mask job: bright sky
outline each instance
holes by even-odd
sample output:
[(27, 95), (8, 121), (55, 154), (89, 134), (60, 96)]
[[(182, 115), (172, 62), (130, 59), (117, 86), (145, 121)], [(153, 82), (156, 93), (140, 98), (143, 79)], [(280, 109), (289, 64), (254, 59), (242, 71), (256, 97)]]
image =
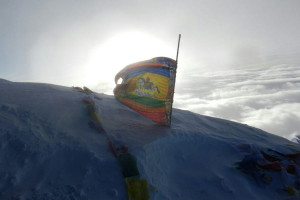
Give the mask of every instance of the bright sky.
[(30, 0), (24, 1), (20, 0), (0, 1), (0, 77), (12, 81), (22, 81), (43, 82), (69, 86), (88, 86), (96, 91), (111, 94), (114, 87), (114, 75), (125, 66), (131, 63), (159, 56), (167, 56), (175, 59), (177, 46), (178, 34), (182, 33), (175, 99), (175, 107), (191, 110), (198, 113), (245, 123), (288, 138), (300, 133), (299, 77), (300, 33), (300, 0), (262, 0), (241, 1), (237, 0), (197, 0), (174, 1), (156, 0), (152, 1), (134, 0), (123, 1), (119, 0), (96, 0), (82, 1), (60, 0), (46, 1)]

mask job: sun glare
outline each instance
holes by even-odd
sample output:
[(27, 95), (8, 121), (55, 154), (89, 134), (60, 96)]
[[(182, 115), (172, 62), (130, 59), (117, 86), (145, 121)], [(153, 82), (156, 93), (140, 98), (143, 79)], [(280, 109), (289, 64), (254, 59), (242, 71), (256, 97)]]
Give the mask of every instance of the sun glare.
[(159, 56), (174, 57), (175, 50), (170, 48), (163, 42), (156, 38), (140, 32), (128, 32), (121, 34), (117, 35), (109, 39), (105, 42), (96, 47), (92, 52), (88, 63), (85, 69), (85, 83), (91, 87), (94, 87), (100, 83), (101, 83), (107, 87), (111, 87), (111, 90), (114, 86), (114, 76), (123, 68), (127, 65), (132, 63), (149, 59)]

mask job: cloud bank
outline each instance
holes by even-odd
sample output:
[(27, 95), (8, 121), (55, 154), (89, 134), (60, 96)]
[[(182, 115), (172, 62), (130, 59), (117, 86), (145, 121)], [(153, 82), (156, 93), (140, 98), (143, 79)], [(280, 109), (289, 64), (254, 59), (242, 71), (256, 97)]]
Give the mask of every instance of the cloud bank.
[(205, 72), (193, 74), (185, 74), (186, 78), (177, 84), (177, 88), (175, 106), (194, 111), (201, 114), (232, 120), (247, 124), (290, 139), (300, 133), (300, 77), (300, 64), (276, 64), (269, 66), (262, 65), (260, 66), (250, 66), (240, 69), (234, 69), (222, 71)]

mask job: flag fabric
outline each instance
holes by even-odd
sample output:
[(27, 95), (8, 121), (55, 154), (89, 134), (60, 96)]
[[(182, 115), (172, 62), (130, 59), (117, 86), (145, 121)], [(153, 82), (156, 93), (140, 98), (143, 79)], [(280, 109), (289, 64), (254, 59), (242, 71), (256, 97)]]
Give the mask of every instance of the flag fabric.
[[(118, 100), (125, 105), (153, 121), (161, 125), (171, 126), (172, 105), (174, 93), (177, 64), (175, 60), (164, 57), (158, 57), (149, 60), (136, 63), (127, 66), (118, 73), (115, 77), (116, 86), (114, 90), (114, 94), (117, 100)], [(117, 84), (120, 77), (122, 80), (122, 84)]]

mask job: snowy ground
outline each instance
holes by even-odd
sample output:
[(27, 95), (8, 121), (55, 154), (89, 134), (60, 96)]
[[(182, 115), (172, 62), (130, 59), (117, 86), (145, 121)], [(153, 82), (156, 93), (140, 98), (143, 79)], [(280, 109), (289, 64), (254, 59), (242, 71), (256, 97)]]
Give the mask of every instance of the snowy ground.
[(96, 105), (102, 124), (108, 135), (99, 133), (89, 127), (88, 123), (90, 119), (87, 113), (85, 105), (80, 101), (88, 95), (71, 88), (47, 84), (29, 83), (17, 83), (0, 79), (0, 199), (94, 199), (127, 199), (125, 186), (117, 160), (110, 151), (107, 144), (107, 137), (114, 137), (126, 142), (132, 154), (136, 157), (141, 176), (147, 179), (150, 186), (151, 199), (155, 200), (198, 199), (212, 200), (219, 199), (225, 200), (281, 199), (298, 199), (299, 194), (289, 194), (284, 188), (291, 186), (297, 189), (294, 182), (299, 176), (288, 174), (283, 169), (281, 172), (265, 171), (272, 176), (272, 181), (267, 183), (259, 183), (252, 177), (237, 169), (238, 162), (242, 161), (245, 156), (257, 151), (271, 149), (286, 153), (292, 153), (300, 150), (300, 146), (285, 139), (249, 126), (216, 118), (208, 117), (177, 109), (173, 109), (173, 120), (171, 128), (158, 126), (116, 101), (113, 96), (97, 94)]

